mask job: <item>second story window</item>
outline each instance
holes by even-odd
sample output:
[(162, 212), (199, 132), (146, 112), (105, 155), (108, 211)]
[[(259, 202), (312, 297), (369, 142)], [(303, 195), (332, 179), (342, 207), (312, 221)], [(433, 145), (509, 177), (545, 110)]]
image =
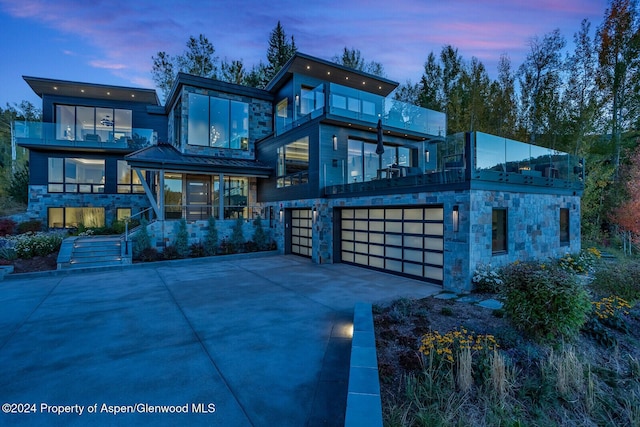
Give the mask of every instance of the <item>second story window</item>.
[(132, 135), (132, 111), (130, 110), (96, 107), (65, 105), (56, 105), (56, 139), (60, 140), (77, 141), (87, 141), (104, 142), (117, 141), (122, 138), (130, 138)]
[(60, 158), (50, 157), (48, 160), (48, 192), (53, 193), (57, 192), (76, 193), (104, 193), (105, 166), (105, 161), (101, 159), (69, 158)]
[(305, 137), (278, 148), (277, 183), (277, 187), (285, 187), (293, 185), (303, 184), (308, 182), (309, 157), (309, 138)]
[(188, 144), (202, 146), (247, 150), (249, 137), (249, 104), (242, 102), (190, 93), (189, 97), (188, 136)]

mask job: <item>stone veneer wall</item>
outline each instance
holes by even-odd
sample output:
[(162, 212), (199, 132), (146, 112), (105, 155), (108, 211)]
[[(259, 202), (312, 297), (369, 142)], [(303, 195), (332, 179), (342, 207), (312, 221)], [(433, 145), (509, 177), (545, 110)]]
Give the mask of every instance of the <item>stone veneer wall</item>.
[(110, 194), (88, 193), (47, 193), (47, 185), (29, 185), (29, 201), (27, 215), (30, 219), (37, 219), (47, 225), (48, 212), (48, 208), (53, 207), (100, 207), (105, 208), (105, 219), (106, 225), (111, 224), (116, 218), (117, 208), (131, 208), (133, 214), (149, 207), (149, 203), (145, 194)]
[[(444, 210), (444, 288), (456, 292), (467, 292), (471, 290), (471, 278), (476, 267), (479, 263), (500, 266), (517, 260), (534, 259), (544, 259), (561, 256), (568, 252), (573, 253), (580, 251), (580, 197), (576, 196), (472, 190), (461, 191), (431, 192), (365, 197), (351, 197), (335, 199), (313, 199), (289, 201), (272, 204), (275, 215), (273, 235), (281, 252), (285, 251), (284, 221), (280, 221), (279, 209), (293, 209), (308, 208), (317, 210), (316, 220), (313, 225), (313, 245), (312, 260), (317, 263), (333, 263), (333, 210), (345, 207), (382, 207), (416, 205), (442, 205)], [(507, 254), (493, 255), (491, 248), (493, 208), (508, 208), (508, 250)], [(570, 213), (570, 246), (559, 246), (559, 208), (568, 208)], [(458, 232), (454, 232), (452, 214), (454, 206), (458, 206), (459, 216)]]
[[(578, 253), (581, 248), (580, 219), (580, 196), (521, 193), (515, 193), (503, 191), (484, 191), (476, 190), (471, 193), (471, 265), (482, 264), (490, 264), (494, 266), (501, 266), (519, 260), (541, 260), (560, 257), (567, 253)], [(508, 249), (506, 254), (492, 254), (492, 211), (495, 207), (507, 209), (507, 243)], [(560, 208), (569, 208), (570, 244), (561, 246), (559, 238), (560, 234)]]
[[(156, 221), (149, 224), (147, 228), (150, 234), (152, 247), (154, 247), (160, 251), (165, 247), (171, 245), (175, 241), (179, 226), (179, 220), (167, 220), (165, 221)], [(188, 242), (189, 245), (202, 242), (208, 232), (208, 221), (201, 221), (187, 222)], [(228, 241), (232, 233), (236, 220), (216, 220), (216, 228), (218, 232), (219, 244), (224, 239)], [(253, 224), (253, 220), (244, 220), (243, 229), (243, 233), (245, 241), (251, 240), (255, 231)], [(263, 220), (262, 224), (265, 231), (269, 236), (270, 234), (267, 221)]]

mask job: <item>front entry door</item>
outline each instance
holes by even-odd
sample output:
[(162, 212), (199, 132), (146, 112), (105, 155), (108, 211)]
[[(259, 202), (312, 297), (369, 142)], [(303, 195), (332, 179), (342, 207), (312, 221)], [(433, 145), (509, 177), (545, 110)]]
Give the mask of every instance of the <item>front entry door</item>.
[(211, 178), (207, 176), (187, 176), (186, 193), (186, 201), (187, 205), (186, 210), (186, 217), (187, 221), (204, 220), (208, 219), (211, 214), (211, 193), (210, 195)]

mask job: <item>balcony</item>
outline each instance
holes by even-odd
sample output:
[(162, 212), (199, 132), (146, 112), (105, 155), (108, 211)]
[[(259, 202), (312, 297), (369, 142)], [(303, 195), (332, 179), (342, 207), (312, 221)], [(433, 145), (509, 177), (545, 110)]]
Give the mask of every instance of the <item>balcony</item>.
[(15, 121), (14, 126), (14, 134), (17, 144), (25, 148), (42, 147), (48, 147), (58, 149), (76, 149), (111, 150), (131, 152), (153, 145), (157, 144), (157, 133), (151, 129), (132, 129), (120, 132), (111, 132), (89, 133), (79, 132), (77, 137), (69, 130), (63, 129), (58, 124), (51, 123)]
[(296, 98), (293, 106), (288, 106), (287, 110), (278, 111), (276, 119), (276, 134), (281, 134), (304, 122), (312, 120), (324, 114), (349, 121), (356, 121), (375, 126), (380, 118), (384, 127), (399, 130), (433, 136), (446, 136), (446, 114), (395, 100), (390, 97), (384, 97), (332, 83), (320, 85), (303, 95), (302, 99)]
[(324, 194), (328, 196), (344, 196), (362, 193), (385, 194), (391, 192), (414, 191), (417, 186), (431, 190), (470, 188), (502, 188), (506, 185), (520, 187), (519, 191), (527, 191), (526, 187), (546, 188), (551, 193), (561, 191), (581, 192), (584, 187), (584, 159), (562, 152), (487, 134), (476, 133), (451, 135), (441, 142), (425, 143), (422, 148), (413, 148), (413, 156), (410, 162), (391, 165), (379, 160), (377, 154), (364, 164), (364, 174), (359, 164), (339, 159), (337, 164), (325, 163), (322, 167)]

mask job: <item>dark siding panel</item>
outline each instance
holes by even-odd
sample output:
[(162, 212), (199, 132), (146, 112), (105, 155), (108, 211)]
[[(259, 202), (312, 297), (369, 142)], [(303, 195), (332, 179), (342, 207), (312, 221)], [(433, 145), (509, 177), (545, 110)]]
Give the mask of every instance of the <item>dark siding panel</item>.
[(31, 185), (47, 185), (48, 181), (48, 154), (34, 151), (29, 151), (29, 160), (30, 176), (29, 181)]
[[(274, 174), (271, 178), (259, 180), (257, 197), (259, 202), (270, 202), (284, 200), (291, 200), (315, 198), (320, 197), (319, 180), (319, 155), (318, 151), (319, 137), (319, 123), (315, 121), (288, 132), (281, 136), (260, 142), (257, 147), (257, 159), (263, 163), (273, 168)], [(305, 136), (309, 136), (309, 183), (283, 188), (277, 188), (277, 148)]]

